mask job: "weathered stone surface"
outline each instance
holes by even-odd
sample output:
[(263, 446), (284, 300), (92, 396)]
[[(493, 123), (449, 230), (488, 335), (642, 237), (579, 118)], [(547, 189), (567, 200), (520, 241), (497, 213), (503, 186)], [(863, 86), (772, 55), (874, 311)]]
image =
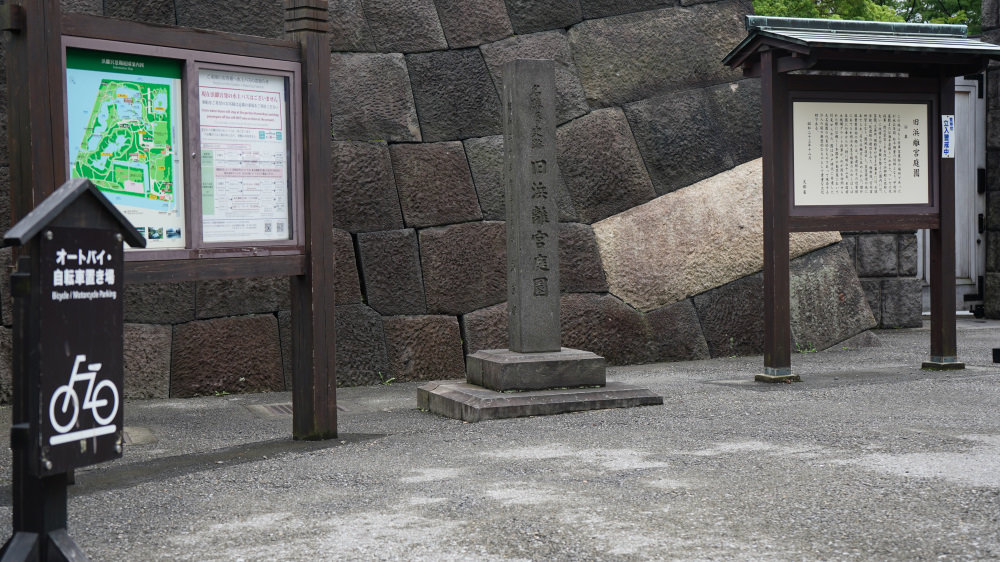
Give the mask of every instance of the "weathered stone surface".
[(335, 304), (339, 305), (360, 304), (363, 299), (360, 285), (358, 267), (351, 235), (346, 231), (334, 229), (332, 234), (333, 240), (334, 262), (334, 282)]
[(333, 226), (352, 232), (398, 229), (404, 227), (388, 146), (384, 143), (352, 142), (336, 142), (332, 142), (332, 176)]
[[(503, 139), (502, 134), (488, 137), (468, 139), (463, 142), (474, 182), (480, 206), (485, 220), (506, 220), (505, 201), (505, 190), (503, 182)], [(555, 188), (560, 221), (576, 221), (576, 213), (566, 191), (560, 175), (557, 180)]]
[(104, 16), (148, 23), (173, 25), (177, 23), (173, 0), (103, 0)]
[(284, 33), (284, 4), (282, 0), (248, 0), (240, 2), (206, 2), (199, 0), (175, 0), (177, 24), (181, 26), (216, 30), (258, 36), (280, 38)]
[(618, 365), (647, 362), (651, 359), (647, 343), (649, 339), (649, 327), (643, 315), (613, 296), (605, 294), (564, 294), (560, 303), (562, 334), (562, 339), (564, 347), (590, 351), (604, 357), (610, 365)]
[(882, 279), (882, 315), (881, 322), (883, 328), (891, 328), (920, 327), (922, 323), (922, 305), (921, 301), (922, 285), (922, 280), (918, 278), (899, 277), (899, 278)]
[(1000, 318), (1000, 290), (1000, 273), (987, 272), (985, 276), (985, 293), (984, 308), (987, 317), (993, 319)]
[(281, 309), (290, 309), (289, 281), (287, 277), (269, 277), (267, 278), (248, 278), (204, 281), (198, 282), (196, 301), (197, 318), (201, 319), (225, 316), (274, 312)]
[(509, 348), (509, 340), (507, 324), (506, 301), (499, 304), (483, 308), (463, 315), (460, 319), (461, 332), (467, 354), (471, 354), (484, 349), (500, 349)]
[[(994, 231), (1000, 230), (1000, 191), (988, 191), (986, 194), (986, 210), (985, 225), (987, 230)], [(1000, 176), (1000, 170), (997, 170), (996, 175)], [(1000, 110), (994, 113), (1000, 114)]]
[(898, 260), (896, 235), (892, 234), (865, 234), (858, 236), (857, 247), (857, 272), (860, 277), (871, 277), (896, 276)]
[(576, 223), (561, 223), (559, 227), (559, 249), (560, 287), (562, 292), (582, 293), (587, 292), (607, 292), (608, 287), (592, 227), (588, 225)]
[(604, 358), (590, 352), (566, 348), (557, 351), (524, 353), (503, 349), (482, 350), (468, 356), (466, 371), (468, 383), (498, 391), (517, 390), (522, 391), (560, 388), (604, 386), (606, 382), (606, 366)]
[[(0, 166), (0, 231), (5, 232), (11, 228), (11, 222), (10, 191), (10, 169), (6, 166)], [(3, 158), (6, 159), (6, 141), (3, 142)], [(0, 128), (0, 133), (6, 133), (5, 126)], [(2, 120), (6, 123), (6, 118)]]
[(102, 16), (102, 8), (103, 0), (60, 0), (60, 5), (62, 13), (76, 13), (93, 15)]
[(364, 0), (362, 4), (369, 28), (378, 50), (384, 52), (410, 52), (427, 51), (447, 48), (447, 44), (433, 0)]
[(803, 348), (822, 350), (876, 326), (876, 322), (869, 308), (866, 298), (845, 249), (839, 245), (833, 245), (802, 256), (792, 261), (790, 267), (790, 307), (793, 344)]
[(466, 373), (461, 339), (457, 318), (450, 316), (395, 316), (384, 318), (387, 351), (392, 374), (399, 381), (461, 378)]
[(0, 284), (0, 318), (4, 326), (11, 326), (13, 323), (13, 301), (10, 286), (10, 276), (12, 272), (12, 248), (0, 248)]
[(330, 46), (332, 51), (375, 51), (375, 44), (370, 30), (364, 16), (362, 0), (328, 0), (328, 7), (330, 30)]
[(172, 327), (165, 325), (141, 324), (124, 324), (124, 387), (123, 398), (131, 399), (168, 398), (170, 390)]
[(617, 107), (596, 111), (562, 126), (557, 131), (559, 151), (558, 161), (563, 181), (581, 221), (587, 223), (597, 221), (645, 202), (656, 197), (650, 179), (622, 111)]
[(650, 327), (651, 361), (683, 361), (710, 358), (708, 345), (704, 335), (692, 299), (686, 299), (651, 311), (645, 315)]
[(485, 0), (474, 2), (463, 0), (435, 0), (441, 23), (450, 49), (470, 47), (502, 39), (512, 34), (513, 30), (503, 0)]
[(426, 227), (482, 219), (471, 174), (461, 142), (442, 142), (444, 143), (401, 144), (389, 146), (404, 221), (407, 227)]
[(985, 234), (986, 250), (986, 262), (985, 267), (987, 272), (995, 272), (1000, 271), (1000, 232), (989, 231)]
[(512, 25), (516, 34), (523, 34), (568, 27), (581, 21), (582, 17), (579, 0), (505, 0)]
[(882, 284), (880, 279), (875, 279), (861, 278), (859, 281), (865, 294), (867, 303), (876, 323), (881, 327), (883, 325), (881, 320), (882, 316)]
[(421, 252), (421, 264), (428, 310), (431, 314), (462, 314), (504, 301), (506, 297), (506, 244), (504, 222), (473, 222), (423, 230), (418, 233)]
[(758, 80), (744, 80), (739, 82), (675, 93), (627, 105), (625, 112), (656, 192), (662, 194), (671, 192), (760, 156), (760, 89)]
[(336, 307), (336, 344), (335, 357), (338, 386), (352, 386), (376, 384), (395, 375), (391, 374), (386, 353), (386, 344), (382, 317), (372, 309), (362, 304)]
[(740, 73), (726, 67), (719, 62), (745, 35), (743, 19), (748, 11), (738, 1), (724, 1), (690, 8), (670, 7), (659, 10), (585, 21), (569, 30), (569, 39), (588, 101), (594, 108), (636, 101), (670, 91), (686, 89), (694, 86), (739, 80)]
[(982, 0), (981, 5), (981, 24), (983, 29), (992, 29), (1000, 26), (1000, 2), (997, 0)]
[(849, 260), (852, 266), (856, 268), (856, 251), (857, 239), (856, 235), (845, 232), (841, 232), (842, 239), (841, 243), (847, 252), (848, 252)]
[(12, 330), (7, 327), (0, 327), (0, 403), (9, 404), (12, 398)]
[(409, 67), (415, 101), (420, 118), (424, 141), (453, 140), (501, 134), (500, 101), (479, 49), (466, 49), (407, 55), (406, 59)]
[(915, 233), (898, 234), (897, 240), (898, 246), (898, 275), (911, 277), (916, 276), (918, 267), (917, 240)]
[(196, 282), (183, 282), (181, 283), (171, 283), (125, 284), (124, 320), (128, 322), (143, 323), (174, 324), (195, 320)]
[[(759, 159), (594, 224), (594, 230), (610, 291), (627, 303), (643, 311), (649, 311), (720, 286), (762, 269), (762, 174)], [(839, 233), (794, 233), (790, 239), (790, 256), (794, 257), (839, 241)]]
[(638, 12), (666, 6), (670, 6), (674, 5), (673, 0), (580, 0), (584, 19), (592, 19)]
[(403, 55), (396, 53), (332, 53), (331, 58), (330, 93), (334, 140), (343, 140), (404, 142), (421, 140), (420, 125), (418, 120), (408, 73)]
[(292, 355), (292, 316), (291, 311), (280, 311), (277, 313), (278, 323), (280, 348), (282, 361), (282, 368), (285, 390), (291, 390), (293, 386), (294, 373)]
[(557, 120), (562, 123), (583, 115), (589, 110), (565, 33), (554, 31), (527, 35), (520, 35), (498, 42), (482, 46), (483, 57), (498, 91), (498, 95), (502, 95), (502, 69), (505, 62), (518, 59), (552, 59), (555, 63), (556, 101)]
[(413, 229), (358, 234), (360, 257), (368, 305), (383, 315), (426, 314), (426, 305), (420, 263), (420, 257), (416, 233)]
[(277, 319), (273, 314), (222, 318), (185, 323), (174, 327), (171, 361), (172, 373), (170, 391), (171, 397), (186, 397), (213, 394), (219, 392), (255, 392), (284, 390)]
[(695, 296), (693, 302), (712, 358), (756, 354), (763, 351), (764, 310), (763, 295), (763, 278), (761, 274), (747, 276)]

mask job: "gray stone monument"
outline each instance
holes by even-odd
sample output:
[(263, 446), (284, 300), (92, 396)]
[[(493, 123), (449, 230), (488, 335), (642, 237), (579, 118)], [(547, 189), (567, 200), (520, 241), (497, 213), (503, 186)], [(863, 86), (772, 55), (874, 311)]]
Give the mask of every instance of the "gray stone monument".
[(556, 203), (557, 167), (554, 62), (550, 60), (512, 60), (503, 66), (504, 179), (506, 187), (506, 206), (509, 349), (482, 350), (467, 356), (467, 383), (432, 383), (418, 388), (418, 406), (440, 414), (469, 421), (494, 418), (552, 414), (602, 408), (662, 404), (662, 398), (642, 389), (616, 383), (606, 384), (605, 359), (590, 352), (561, 347), (559, 299), (558, 209)]

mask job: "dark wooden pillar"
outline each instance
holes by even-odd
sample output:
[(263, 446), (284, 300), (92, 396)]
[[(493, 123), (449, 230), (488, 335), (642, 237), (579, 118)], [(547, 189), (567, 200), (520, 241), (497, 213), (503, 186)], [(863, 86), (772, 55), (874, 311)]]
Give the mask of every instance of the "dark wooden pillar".
[(791, 371), (790, 299), (789, 272), (789, 200), (788, 167), (789, 143), (787, 126), (790, 121), (786, 77), (779, 73), (775, 52), (769, 49), (761, 54), (763, 190), (763, 222), (764, 338), (764, 358), (765, 372), (755, 379), (769, 382), (798, 379)]
[(285, 32), (300, 43), (302, 53), (304, 205), (306, 273), (292, 278), (293, 427), (293, 434), (296, 439), (320, 439), (337, 437), (337, 425), (335, 358), (335, 318), (334, 313), (330, 151), (331, 147), (329, 88), (329, 74), (328, 9), (326, 0), (285, 0), (286, 13)]
[[(938, 179), (940, 187), (940, 228), (930, 230), (930, 277), (931, 323), (930, 361), (922, 363), (924, 369), (963, 369), (965, 365), (957, 360), (955, 269), (955, 158), (941, 158), (941, 120), (935, 116), (936, 122), (929, 123), (929, 131), (936, 131), (937, 143), (933, 145), (935, 152), (928, 156), (939, 161)], [(954, 77), (941, 77), (940, 82), (940, 115), (954, 115)], [(971, 147), (962, 147), (958, 149), (971, 149)]]

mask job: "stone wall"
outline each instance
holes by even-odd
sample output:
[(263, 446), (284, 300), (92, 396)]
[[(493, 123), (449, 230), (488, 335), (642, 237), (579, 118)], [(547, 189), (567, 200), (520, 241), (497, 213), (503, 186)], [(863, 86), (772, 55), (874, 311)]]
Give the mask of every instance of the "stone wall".
[[(987, 180), (985, 233), (986, 253), (986, 269), (984, 293), (984, 309), (988, 318), (1000, 318), (1000, 63), (992, 62), (987, 72), (987, 129), (986, 133), (987, 149)], [(982, 0), (982, 15), (983, 40), (995, 44), (1000, 44), (1000, 0)]]
[[(685, 0), (479, 0), (331, 0), (332, 191), (336, 273), (337, 376), (340, 385), (464, 377), (464, 355), (485, 347), (505, 347), (504, 201), (501, 178), (500, 72), (504, 62), (516, 58), (550, 58), (556, 61), (563, 344), (600, 353), (616, 364), (760, 353), (763, 315), (759, 268), (742, 270), (706, 286), (687, 289), (647, 307), (611, 290), (607, 260), (619, 262), (595, 237), (595, 225), (670, 195), (760, 157), (759, 83), (723, 66), (719, 60), (746, 35), (742, 24), (750, 2)], [(290, 387), (290, 320), (287, 279), (252, 279), (129, 286), (127, 292), (126, 396), (139, 397), (282, 389)], [(874, 325), (850, 265), (857, 242), (837, 243), (836, 237), (812, 245), (793, 261), (793, 332), (799, 346), (823, 348)], [(65, 10), (279, 38), (282, 28), (283, 0), (216, 2), (192, 0), (64, 0)], [(694, 239), (677, 249), (712, 260), (716, 249)], [(743, 179), (729, 180), (713, 197), (726, 200), (729, 188), (744, 190)], [(759, 246), (749, 240), (737, 253), (759, 255)], [(9, 307), (2, 320), (10, 326)]]
[(922, 296), (923, 280), (917, 277), (917, 240), (915, 231), (887, 231), (877, 232), (842, 232), (844, 244), (855, 267), (876, 322), (883, 328), (921, 327), (922, 323)]

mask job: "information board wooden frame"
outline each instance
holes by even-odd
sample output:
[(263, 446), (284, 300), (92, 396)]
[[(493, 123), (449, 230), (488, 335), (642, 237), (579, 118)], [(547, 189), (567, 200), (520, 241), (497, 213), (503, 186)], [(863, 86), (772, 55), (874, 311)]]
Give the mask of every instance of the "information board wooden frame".
[(293, 363), (293, 431), (295, 438), (308, 439), (336, 437), (332, 223), (330, 192), (330, 139), (328, 11), (327, 0), (285, 0), (285, 29), (288, 39), (274, 39), (133, 22), (80, 14), (62, 14), (59, 0), (14, 0), (0, 7), (0, 27), (5, 33), (7, 75), (20, 78), (8, 81), (9, 105), (8, 117), (12, 218), (17, 222), (69, 177), (65, 116), (65, 43), (141, 45), (145, 55), (170, 57), (171, 52), (196, 51), (220, 64), (240, 64), (245, 61), (264, 60), (272, 67), (284, 69), (293, 66), (301, 113), (295, 115), (300, 124), (300, 179), (300, 236), (292, 245), (252, 244), (222, 248), (200, 248), (180, 254), (138, 254), (126, 262), (126, 283), (167, 282), (269, 276), (291, 276)]

